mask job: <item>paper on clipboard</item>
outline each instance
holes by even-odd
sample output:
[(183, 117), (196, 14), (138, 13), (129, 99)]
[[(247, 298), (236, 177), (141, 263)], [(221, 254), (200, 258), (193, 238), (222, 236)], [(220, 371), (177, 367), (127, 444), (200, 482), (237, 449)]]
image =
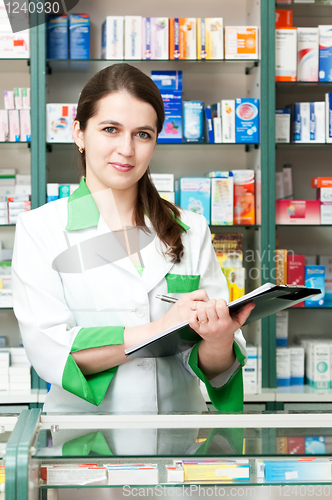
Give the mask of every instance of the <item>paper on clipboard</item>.
[[(248, 302), (255, 302), (255, 307), (246, 321), (243, 326), (280, 311), (320, 293), (321, 289), (315, 289), (292, 285), (275, 285), (271, 283), (267, 283), (229, 304), (228, 305), (231, 315), (235, 314), (241, 310)], [(189, 322), (186, 321), (160, 333), (137, 345), (125, 350), (126, 356), (131, 358), (152, 357), (164, 357), (174, 355), (190, 348), (202, 338), (189, 326)]]

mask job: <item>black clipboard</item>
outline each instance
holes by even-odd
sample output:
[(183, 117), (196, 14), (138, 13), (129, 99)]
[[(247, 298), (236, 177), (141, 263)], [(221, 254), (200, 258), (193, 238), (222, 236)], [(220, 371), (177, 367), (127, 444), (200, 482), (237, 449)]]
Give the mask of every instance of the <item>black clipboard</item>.
[[(247, 303), (254, 302), (255, 307), (243, 326), (285, 309), (321, 293), (321, 289), (315, 289), (292, 285), (275, 285), (271, 283), (267, 283), (240, 298), (228, 304), (231, 315), (240, 311)], [(164, 331), (137, 345), (125, 350), (125, 355), (130, 358), (153, 357), (165, 357), (174, 355), (190, 348), (202, 338), (189, 326), (189, 322), (187, 321), (169, 329)]]

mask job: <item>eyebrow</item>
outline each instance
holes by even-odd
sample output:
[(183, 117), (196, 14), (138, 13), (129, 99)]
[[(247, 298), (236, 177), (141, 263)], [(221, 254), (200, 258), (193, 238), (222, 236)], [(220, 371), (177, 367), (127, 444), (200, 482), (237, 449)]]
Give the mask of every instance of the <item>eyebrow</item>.
[[(122, 126), (122, 124), (116, 121), (109, 120), (105, 120), (105, 121), (100, 122), (100, 125), (109, 125)], [(152, 127), (149, 125), (144, 125), (136, 128), (136, 130), (143, 130), (143, 129), (152, 131), (154, 133), (157, 131)]]

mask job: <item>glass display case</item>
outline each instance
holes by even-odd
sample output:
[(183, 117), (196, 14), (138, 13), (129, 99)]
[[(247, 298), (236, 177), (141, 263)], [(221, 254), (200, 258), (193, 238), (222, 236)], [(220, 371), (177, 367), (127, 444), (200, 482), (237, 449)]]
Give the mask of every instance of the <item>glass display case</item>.
[(142, 415), (66, 414), (40, 414), (38, 410), (32, 410), (21, 438), (19, 446), (17, 470), (19, 500), (56, 499), (117, 499), (127, 497), (197, 497), (268, 498), (279, 498), (283, 496), (309, 498), (320, 496), (332, 499), (332, 414), (278, 412), (274, 413), (214, 414), (146, 414)]
[(10, 414), (0, 413), (0, 500), (16, 500), (16, 482), (17, 460), (17, 453), (19, 441), (29, 414), (29, 410), (23, 410), (20, 415), (16, 414)]

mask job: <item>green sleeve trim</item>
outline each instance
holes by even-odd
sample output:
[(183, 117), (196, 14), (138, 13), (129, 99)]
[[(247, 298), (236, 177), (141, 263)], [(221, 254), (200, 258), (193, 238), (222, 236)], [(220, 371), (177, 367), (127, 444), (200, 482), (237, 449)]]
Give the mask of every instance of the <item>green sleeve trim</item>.
[(109, 448), (104, 436), (101, 431), (95, 431), (97, 432), (92, 432), (69, 441), (63, 444), (62, 451), (62, 456), (88, 456), (91, 452), (95, 455), (109, 456), (113, 455)]
[(71, 354), (68, 357), (63, 374), (62, 383), (63, 388), (69, 392), (79, 397), (96, 406), (100, 405), (105, 395), (111, 381), (117, 370), (117, 366), (105, 371), (88, 376), (84, 376)]
[(192, 350), (188, 362), (189, 365), (199, 379), (203, 381), (206, 386), (208, 394), (212, 403), (218, 411), (226, 413), (234, 413), (243, 411), (243, 387), (242, 368), (245, 358), (236, 342), (234, 340), (233, 348), (240, 365), (231, 376), (225, 385), (219, 388), (213, 387), (208, 379), (199, 367), (198, 364), (198, 355), (200, 342), (197, 343)]
[[(71, 354), (69, 354), (62, 377), (62, 387), (66, 390), (96, 406), (100, 405), (105, 395), (111, 381), (117, 370), (117, 366), (108, 370), (88, 376), (84, 376)], [(108, 345), (118, 345), (123, 344), (123, 337), (124, 327), (120, 326), (113, 326), (111, 327), (100, 327), (82, 328), (78, 333), (71, 348), (71, 352), (75, 352), (91, 348), (102, 347)]]
[(123, 340), (124, 326), (107, 326), (105, 327), (100, 327), (82, 328), (78, 333), (75, 338), (74, 342), (71, 349), (71, 352), (75, 352), (86, 349), (98, 347), (102, 347), (108, 345), (118, 345), (123, 344)]
[(173, 274), (167, 273), (165, 277), (167, 284), (167, 293), (188, 293), (197, 290), (199, 286), (200, 279), (200, 275), (189, 275)]

